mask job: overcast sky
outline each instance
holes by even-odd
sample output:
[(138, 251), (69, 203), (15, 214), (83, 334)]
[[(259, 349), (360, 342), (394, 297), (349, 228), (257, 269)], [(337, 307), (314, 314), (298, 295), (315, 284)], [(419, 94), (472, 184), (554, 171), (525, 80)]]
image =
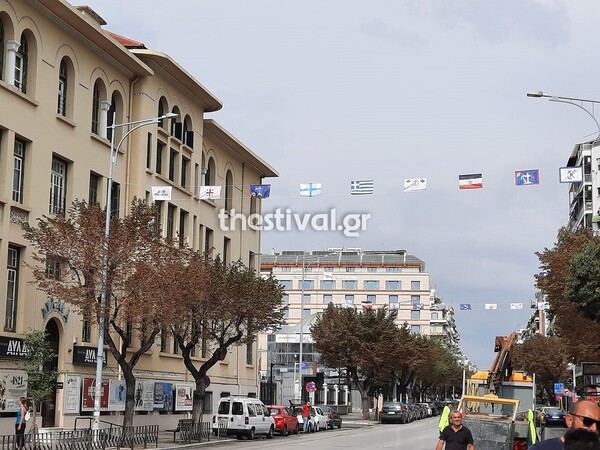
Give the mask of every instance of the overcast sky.
[[(262, 251), (356, 246), (365, 249), (404, 249), (423, 260), (440, 297), (454, 306), (463, 352), (483, 370), (493, 361), (494, 336), (508, 334), (526, 323), (535, 291), (533, 275), (540, 270), (535, 252), (554, 245), (558, 228), (566, 224), (568, 212), (568, 185), (558, 183), (558, 167), (564, 166), (575, 144), (592, 138), (598, 130), (590, 117), (576, 107), (526, 97), (526, 91), (543, 90), (555, 95), (600, 99), (598, 44), (600, 4), (597, 0), (370, 0), (222, 0), (209, 2), (201, 0), (90, 0), (86, 3), (108, 22), (106, 29), (143, 42), (147, 47), (168, 53), (225, 104), (220, 112), (208, 114), (277, 169), (281, 177), (272, 180), (272, 198), (263, 201), (264, 211), (288, 207), (299, 213), (327, 212), (332, 206), (342, 213), (369, 213), (372, 217), (360, 238), (348, 238), (339, 232), (270, 232), (264, 234)], [(540, 186), (515, 187), (514, 170), (540, 169)], [(458, 174), (483, 173), (483, 190), (458, 190)], [(350, 180), (374, 179), (374, 195), (350, 196)], [(298, 182), (322, 182), (323, 195), (310, 199), (298, 196)], [(428, 177), (427, 192), (402, 193), (403, 178)], [(459, 303), (472, 303), (473, 311), (459, 311)], [(483, 310), (484, 303), (498, 303), (497, 311)], [(524, 303), (524, 310), (509, 310), (509, 303)]]

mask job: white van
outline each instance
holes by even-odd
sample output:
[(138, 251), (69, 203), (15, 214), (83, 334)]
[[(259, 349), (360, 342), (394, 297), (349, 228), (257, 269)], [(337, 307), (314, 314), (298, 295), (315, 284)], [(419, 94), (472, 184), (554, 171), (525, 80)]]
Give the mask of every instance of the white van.
[(257, 435), (265, 435), (267, 439), (272, 439), (275, 427), (274, 420), (270, 415), (269, 411), (261, 401), (255, 398), (239, 396), (221, 397), (217, 409), (217, 413), (213, 418), (212, 428), (215, 435), (219, 433), (220, 428), (222, 434), (226, 428), (227, 435), (236, 435), (238, 439), (245, 435), (249, 440), (253, 439)]

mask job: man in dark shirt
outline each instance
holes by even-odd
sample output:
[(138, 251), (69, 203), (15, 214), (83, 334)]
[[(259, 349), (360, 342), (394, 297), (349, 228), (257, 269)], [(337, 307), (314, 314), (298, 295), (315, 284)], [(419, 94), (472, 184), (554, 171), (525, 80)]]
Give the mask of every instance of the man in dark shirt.
[[(587, 400), (579, 400), (574, 403), (569, 413), (565, 417), (566, 426), (569, 430), (578, 429), (585, 429), (594, 433), (598, 433), (600, 421), (600, 407), (594, 402)], [(531, 450), (563, 450), (564, 436), (560, 437), (554, 438), (538, 442), (529, 449)]]
[(462, 413), (458, 411), (453, 411), (450, 416), (450, 425), (443, 429), (440, 435), (436, 450), (442, 450), (445, 443), (445, 450), (475, 450), (475, 447), (471, 431), (462, 424)]

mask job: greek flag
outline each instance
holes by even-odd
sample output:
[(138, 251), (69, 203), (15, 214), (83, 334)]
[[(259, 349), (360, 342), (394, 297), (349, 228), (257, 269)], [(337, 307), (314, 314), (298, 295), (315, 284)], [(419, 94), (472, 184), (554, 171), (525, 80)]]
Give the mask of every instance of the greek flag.
[(362, 180), (360, 181), (351, 181), (351, 195), (373, 194), (374, 184), (373, 180)]

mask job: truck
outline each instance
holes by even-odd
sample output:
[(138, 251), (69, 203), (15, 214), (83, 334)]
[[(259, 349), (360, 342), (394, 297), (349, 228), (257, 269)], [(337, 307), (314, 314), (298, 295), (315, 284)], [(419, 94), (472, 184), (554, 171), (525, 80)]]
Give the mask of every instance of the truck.
[(466, 391), (461, 399), (458, 408), (464, 415), (463, 424), (472, 431), (477, 450), (524, 450), (528, 448), (528, 443), (531, 439), (528, 419), (528, 410), (534, 411), (535, 401), (535, 388), (533, 378), (525, 373), (513, 370), (511, 358), (513, 349), (516, 339), (516, 333), (506, 336), (496, 336), (494, 350), (497, 354), (489, 370), (476, 372), (467, 381)]

